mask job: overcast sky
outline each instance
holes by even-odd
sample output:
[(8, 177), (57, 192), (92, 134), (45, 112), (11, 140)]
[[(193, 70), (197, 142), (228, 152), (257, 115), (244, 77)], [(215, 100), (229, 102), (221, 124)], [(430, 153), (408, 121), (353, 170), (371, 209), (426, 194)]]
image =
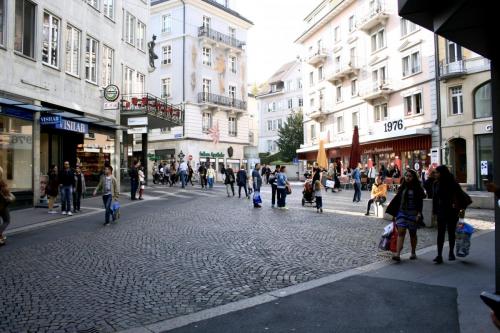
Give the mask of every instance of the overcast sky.
[(293, 43), (303, 31), (304, 27), (303, 18), (321, 1), (317, 0), (232, 0), (231, 7), (245, 17), (255, 24), (248, 32), (247, 50), (248, 64), (248, 83), (253, 84), (254, 82), (261, 83), (269, 78), (282, 64), (293, 60), (301, 53), (300, 48)]

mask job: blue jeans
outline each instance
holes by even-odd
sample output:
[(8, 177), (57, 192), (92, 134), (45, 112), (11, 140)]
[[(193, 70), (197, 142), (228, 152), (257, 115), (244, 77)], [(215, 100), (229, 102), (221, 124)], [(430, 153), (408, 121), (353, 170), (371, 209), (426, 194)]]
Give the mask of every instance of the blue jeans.
[(182, 188), (184, 188), (186, 184), (186, 171), (180, 171), (180, 176), (181, 180)]
[(208, 178), (208, 182), (209, 188), (213, 188), (214, 180), (214, 178)]
[(69, 212), (71, 211), (72, 191), (72, 186), (70, 185), (68, 186), (62, 186), (61, 189), (61, 209), (64, 213), (64, 211)]
[(108, 223), (110, 222), (110, 216), (112, 216), (111, 203), (112, 205), (112, 195), (110, 194), (106, 195), (103, 195), (102, 198), (105, 209), (105, 222)]
[(356, 201), (360, 201), (361, 197), (361, 183), (357, 181), (355, 181), (354, 184), (354, 193), (353, 202)]
[(285, 207), (286, 205), (286, 198), (287, 194), (286, 192), (286, 188), (277, 188), (278, 197), (277, 202), (278, 207)]

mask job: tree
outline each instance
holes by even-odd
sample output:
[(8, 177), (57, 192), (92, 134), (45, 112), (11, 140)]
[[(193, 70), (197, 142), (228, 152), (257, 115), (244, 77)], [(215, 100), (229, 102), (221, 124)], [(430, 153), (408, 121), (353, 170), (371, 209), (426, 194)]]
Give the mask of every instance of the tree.
[(277, 142), (280, 152), (281, 156), (283, 160), (289, 162), (293, 160), (297, 155), (296, 150), (300, 148), (300, 146), (303, 142), (303, 117), (301, 112), (293, 113), (288, 117), (286, 122), (284, 126), (279, 129), (279, 138)]

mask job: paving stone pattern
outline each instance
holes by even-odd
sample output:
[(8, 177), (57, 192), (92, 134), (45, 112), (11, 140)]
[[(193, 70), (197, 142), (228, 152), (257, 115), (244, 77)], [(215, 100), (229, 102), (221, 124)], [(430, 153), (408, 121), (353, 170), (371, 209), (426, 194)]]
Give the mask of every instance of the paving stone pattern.
[[(0, 282), (2, 293), (0, 300), (0, 332), (111, 332), (149, 324), (250, 297), (274, 290), (389, 258), (389, 254), (378, 251), (377, 247), (382, 229), (388, 222), (363, 215), (365, 204), (353, 204), (351, 200), (352, 192), (324, 195), (325, 213), (317, 214), (315, 208), (300, 206), (301, 195), (298, 186), (289, 200), (290, 211), (271, 209), (269, 188), (263, 189), (264, 205), (263, 209), (254, 209), (250, 200), (226, 197), (224, 188), (217, 188), (210, 192), (194, 188), (186, 190), (157, 187), (151, 194), (158, 197), (164, 192), (171, 193), (168, 197), (145, 201), (122, 208), (122, 217), (117, 225), (102, 227), (103, 213), (78, 218), (66, 223), (9, 237), (9, 244), (0, 249)], [(419, 248), (434, 243), (435, 230), (419, 230)], [(330, 209), (345, 210), (346, 214), (329, 212)], [(187, 197), (176, 197), (173, 192)], [(369, 193), (363, 192), (365, 200)]]

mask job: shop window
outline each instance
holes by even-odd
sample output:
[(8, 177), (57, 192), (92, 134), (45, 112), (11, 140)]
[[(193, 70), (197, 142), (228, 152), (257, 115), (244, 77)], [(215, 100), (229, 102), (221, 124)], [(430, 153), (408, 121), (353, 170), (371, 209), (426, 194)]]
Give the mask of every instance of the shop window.
[(463, 103), (462, 86), (455, 86), (457, 87), (452, 87), (449, 89), (450, 95), (451, 104), (450, 105), (451, 109), (450, 111), (452, 115), (459, 115), (463, 114)]
[(14, 33), (15, 37), (14, 42), (14, 50), (30, 58), (34, 58), (35, 25), (36, 9), (36, 5), (30, 1), (26, 0), (16, 0), (15, 5), (15, 22)]
[(488, 83), (483, 84), (476, 89), (474, 93), (474, 106), (475, 118), (481, 118), (492, 117), (491, 89), (491, 82), (486, 82)]
[(479, 190), (485, 190), (485, 182), (493, 180), (493, 134), (487, 134), (485, 135), (478, 135), (475, 137), (476, 143), (476, 175), (477, 185)]
[(28, 190), (32, 190), (32, 121), (11, 117), (4, 115), (0, 115), (0, 165), (3, 169), (4, 173), (4, 178), (9, 188), (13, 191)]

